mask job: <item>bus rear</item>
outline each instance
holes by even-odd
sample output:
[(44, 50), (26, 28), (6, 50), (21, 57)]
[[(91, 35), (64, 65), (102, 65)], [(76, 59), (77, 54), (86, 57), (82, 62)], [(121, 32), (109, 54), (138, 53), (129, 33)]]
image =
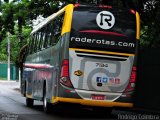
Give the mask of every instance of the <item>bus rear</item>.
[(65, 98), (69, 99), (61, 99), (61, 101), (66, 101), (70, 102), (96, 106), (104, 106), (111, 107), (115, 106), (132, 107), (132, 98), (134, 90), (136, 78), (137, 67), (137, 55), (139, 39), (139, 16), (137, 12), (133, 10), (123, 8), (121, 9), (108, 6), (90, 7), (92, 6), (76, 6), (73, 13), (72, 20), (69, 45), (68, 59), (63, 60), (61, 74), (61, 76), (65, 76), (66, 73), (67, 78), (61, 77), (60, 82), (65, 90)]

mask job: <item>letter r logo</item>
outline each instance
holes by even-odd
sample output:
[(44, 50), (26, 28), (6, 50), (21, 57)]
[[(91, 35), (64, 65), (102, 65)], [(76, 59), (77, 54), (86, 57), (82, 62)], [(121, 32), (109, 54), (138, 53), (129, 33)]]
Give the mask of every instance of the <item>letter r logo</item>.
[(103, 11), (99, 13), (98, 14), (96, 18), (97, 25), (101, 28), (106, 30), (112, 28), (114, 26), (115, 22), (115, 18), (113, 14), (111, 12), (107, 11)]

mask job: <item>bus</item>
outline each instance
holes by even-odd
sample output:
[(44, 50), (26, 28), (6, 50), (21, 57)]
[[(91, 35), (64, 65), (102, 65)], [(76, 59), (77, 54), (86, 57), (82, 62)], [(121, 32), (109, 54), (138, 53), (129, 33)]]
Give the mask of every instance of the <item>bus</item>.
[(129, 108), (133, 107), (133, 97), (137, 75), (137, 59), (140, 36), (140, 17), (138, 12), (132, 9), (126, 8), (120, 8), (112, 6), (98, 5), (69, 4), (57, 12), (48, 17), (33, 30), (30, 35), (29, 42), (27, 46), (27, 53), (25, 54), (25, 58), (23, 62), (21, 88), (21, 92), (26, 98), (26, 106), (32, 107), (35, 100), (43, 101), (44, 111), (47, 112), (51, 111), (53, 106), (59, 103), (69, 103), (78, 104), (86, 106), (90, 106), (107, 108), (114, 107), (125, 107)]

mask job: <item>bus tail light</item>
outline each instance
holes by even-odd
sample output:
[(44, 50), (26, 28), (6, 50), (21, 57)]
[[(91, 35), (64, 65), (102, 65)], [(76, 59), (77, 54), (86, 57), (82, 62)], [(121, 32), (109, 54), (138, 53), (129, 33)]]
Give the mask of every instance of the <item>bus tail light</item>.
[(136, 67), (132, 67), (132, 71), (131, 75), (130, 80), (131, 83), (135, 83), (137, 74), (136, 75), (137, 69)]
[(134, 65), (132, 68), (132, 70), (129, 83), (125, 91), (126, 92), (134, 90), (136, 80), (137, 74), (137, 69)]
[(75, 6), (73, 7), (79, 7), (81, 5), (78, 3), (73, 5)]
[(132, 9), (130, 9), (130, 11), (132, 14), (136, 14), (136, 11)]
[(72, 87), (72, 84), (69, 78), (69, 60), (63, 60), (61, 70), (60, 83), (63, 84), (63, 85), (68, 87)]
[(111, 9), (112, 7), (112, 6), (100, 5), (98, 6), (101, 8), (106, 8)]

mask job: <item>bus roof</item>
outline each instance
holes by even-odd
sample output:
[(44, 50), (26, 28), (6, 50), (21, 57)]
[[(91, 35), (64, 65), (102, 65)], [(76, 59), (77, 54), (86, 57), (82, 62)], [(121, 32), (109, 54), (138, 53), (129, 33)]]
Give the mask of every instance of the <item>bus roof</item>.
[(57, 16), (64, 12), (66, 7), (63, 8), (57, 12), (53, 14), (48, 17), (43, 21), (37, 25), (37, 27), (32, 30), (31, 35), (38, 31), (40, 29), (52, 20)]

